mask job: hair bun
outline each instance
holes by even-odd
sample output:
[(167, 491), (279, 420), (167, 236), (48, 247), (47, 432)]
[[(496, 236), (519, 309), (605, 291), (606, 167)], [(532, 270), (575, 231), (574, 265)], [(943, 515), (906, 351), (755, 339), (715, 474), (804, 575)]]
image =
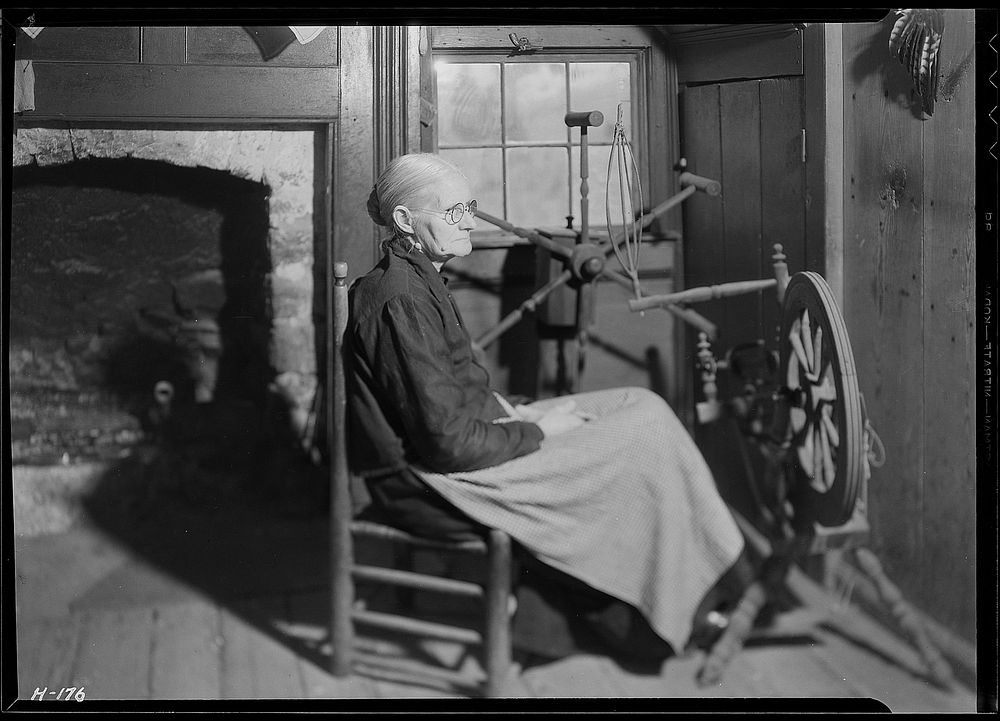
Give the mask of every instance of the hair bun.
[(382, 216), (381, 211), (380, 198), (379, 200), (377, 185), (374, 185), (367, 201), (367, 212), (376, 224), (382, 226), (387, 226), (388, 224)]

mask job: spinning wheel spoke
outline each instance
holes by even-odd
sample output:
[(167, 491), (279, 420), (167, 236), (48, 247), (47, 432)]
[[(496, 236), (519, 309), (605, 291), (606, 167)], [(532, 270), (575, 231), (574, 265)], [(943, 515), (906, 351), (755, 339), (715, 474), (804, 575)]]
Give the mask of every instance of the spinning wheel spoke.
[(822, 376), (822, 381), (818, 378), (812, 379), (814, 383), (810, 390), (811, 399), (814, 407), (817, 407), (820, 402), (826, 401), (834, 404), (837, 400), (837, 394), (836, 385), (833, 376), (833, 370), (832, 365), (828, 363)]
[(787, 384), (785, 390), (789, 436), (795, 452), (791, 457), (797, 460), (797, 478), (793, 475), (789, 498), (795, 515), (806, 521), (814, 521), (822, 525), (835, 526), (846, 522), (853, 512), (864, 474), (864, 447), (863, 424), (852, 352), (844, 323), (828, 286), (819, 274), (804, 272), (795, 275), (788, 285), (783, 302), (783, 318), (779, 352), (782, 377)]
[(825, 406), (821, 415), (822, 421), (827, 434), (829, 437), (831, 445), (837, 449), (840, 445), (839, 431), (838, 433), (835, 422), (832, 419), (832, 406)]
[(808, 477), (813, 478), (814, 468), (814, 437), (811, 429), (807, 429), (806, 433), (803, 435), (803, 439), (797, 450), (799, 461), (802, 468)]
[(822, 366), (822, 360), (823, 358), (822, 351), (823, 329), (820, 325), (816, 330), (813, 340), (813, 344), (814, 352), (813, 356), (815, 364), (816, 364), (814, 368), (817, 372), (815, 376), (809, 379), (815, 382), (819, 376), (819, 371)]
[(803, 353), (806, 359), (804, 364), (807, 374), (815, 369), (814, 363), (816, 358), (813, 354), (813, 341), (811, 331), (809, 314), (807, 309), (803, 311), (799, 328), (799, 332), (801, 337), (800, 344), (803, 348)]
[[(827, 492), (832, 488), (836, 473), (835, 470), (830, 439), (826, 425), (821, 422), (817, 424), (817, 434), (821, 440), (818, 446), (820, 449), (820, 459), (822, 464), (820, 478), (821, 482), (817, 489), (823, 493)], [(821, 418), (825, 416), (821, 413)]]
[(808, 421), (808, 417), (805, 411), (800, 408), (790, 408), (790, 420), (794, 433), (798, 434), (804, 429)]
[(802, 323), (800, 319), (796, 319), (788, 336), (798, 362), (805, 370), (807, 374), (811, 367), (811, 363), (808, 357), (802, 340), (801, 333)]

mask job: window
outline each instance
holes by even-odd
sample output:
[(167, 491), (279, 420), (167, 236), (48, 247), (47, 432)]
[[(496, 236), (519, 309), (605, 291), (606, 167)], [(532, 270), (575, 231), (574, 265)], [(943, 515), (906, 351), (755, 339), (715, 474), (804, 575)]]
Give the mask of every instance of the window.
[[(593, 236), (606, 227), (605, 194), (615, 126), (621, 108), (623, 126), (637, 156), (640, 150), (633, 135), (637, 114), (637, 63), (633, 54), (600, 54), (599, 59), (493, 58), (446, 56), (435, 63), (437, 98), (437, 151), (462, 169), (473, 183), (481, 209), (523, 227), (565, 227), (569, 215), (573, 216), (573, 226), (580, 228), (580, 128), (568, 128), (563, 120), (567, 111), (601, 111), (605, 117), (602, 126), (588, 129), (588, 184), (589, 222)], [(612, 201), (612, 221), (620, 223), (621, 203), (616, 180), (611, 187), (618, 199)], [(480, 223), (480, 233), (497, 230), (487, 223)]]

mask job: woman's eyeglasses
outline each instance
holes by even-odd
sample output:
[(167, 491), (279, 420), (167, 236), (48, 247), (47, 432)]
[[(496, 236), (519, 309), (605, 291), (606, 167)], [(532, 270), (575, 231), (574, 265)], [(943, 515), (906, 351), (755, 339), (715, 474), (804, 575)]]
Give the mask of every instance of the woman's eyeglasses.
[(445, 210), (440, 210), (424, 208), (410, 208), (413, 210), (442, 214), (446, 222), (451, 225), (455, 225), (459, 223), (467, 212), (474, 218), (477, 208), (477, 200), (471, 200), (467, 203), (460, 202)]

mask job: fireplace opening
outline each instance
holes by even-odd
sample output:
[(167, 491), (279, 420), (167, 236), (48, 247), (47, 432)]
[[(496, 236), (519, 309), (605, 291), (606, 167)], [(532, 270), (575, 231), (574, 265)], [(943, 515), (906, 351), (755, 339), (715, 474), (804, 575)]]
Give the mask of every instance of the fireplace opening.
[(14, 464), (42, 464), (127, 456), (136, 443), (159, 431), (166, 409), (177, 419), (188, 413), (181, 426), (221, 452), (236, 451), (249, 458), (255, 419), (266, 402), (268, 385), (274, 374), (269, 362), (271, 300), (266, 288), (270, 271), (268, 186), (208, 168), (187, 168), (151, 159), (83, 159), (55, 166), (21, 166), (13, 171), (11, 216), (9, 345), (12, 451)]

